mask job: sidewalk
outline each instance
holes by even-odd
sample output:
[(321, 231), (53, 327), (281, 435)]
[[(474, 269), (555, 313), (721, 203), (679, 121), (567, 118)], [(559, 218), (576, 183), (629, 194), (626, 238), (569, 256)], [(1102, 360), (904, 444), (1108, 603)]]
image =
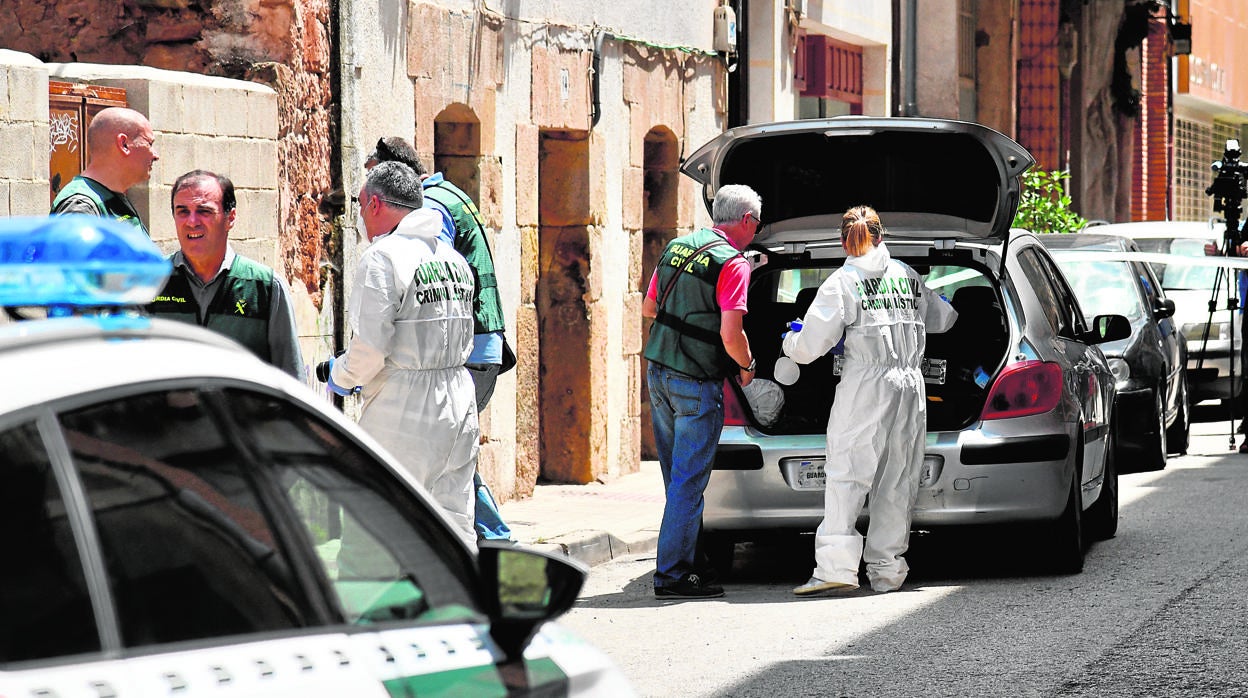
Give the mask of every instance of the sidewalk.
[(664, 490), (658, 461), (642, 461), (639, 472), (622, 476), (607, 484), (568, 485), (538, 484), (531, 498), (504, 503), (500, 507), (501, 516), (511, 529), (517, 542), (536, 548), (561, 552), (588, 565), (596, 565), (627, 554), (651, 552), (655, 551), (664, 502)]

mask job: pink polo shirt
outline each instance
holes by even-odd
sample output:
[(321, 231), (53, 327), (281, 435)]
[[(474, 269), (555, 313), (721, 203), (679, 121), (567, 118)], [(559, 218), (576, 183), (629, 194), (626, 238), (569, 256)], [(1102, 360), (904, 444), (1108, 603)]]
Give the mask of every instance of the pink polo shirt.
[[(727, 261), (721, 270), (716, 285), (716, 291), (717, 301), (721, 312), (725, 310), (736, 310), (747, 312), (747, 294), (750, 276), (750, 265), (744, 257), (738, 255)], [(647, 297), (657, 302), (657, 272), (652, 275), (647, 292)], [(722, 236), (722, 232), (715, 230)]]

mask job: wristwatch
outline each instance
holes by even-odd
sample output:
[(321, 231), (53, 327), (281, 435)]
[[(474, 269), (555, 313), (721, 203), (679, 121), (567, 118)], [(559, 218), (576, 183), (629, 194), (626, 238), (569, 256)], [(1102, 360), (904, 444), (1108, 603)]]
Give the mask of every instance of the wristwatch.
[(756, 367), (756, 359), (752, 357), (750, 362), (748, 366), (744, 367), (740, 367), (742, 371), (753, 373)]

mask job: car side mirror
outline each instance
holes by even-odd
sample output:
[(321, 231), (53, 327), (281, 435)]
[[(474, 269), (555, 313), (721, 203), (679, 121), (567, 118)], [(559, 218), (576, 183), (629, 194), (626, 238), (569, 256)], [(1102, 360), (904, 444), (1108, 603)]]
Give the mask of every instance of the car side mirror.
[(564, 556), (518, 547), (507, 541), (479, 541), (478, 568), (480, 573), (481, 593), (480, 597), (490, 622), (490, 634), (504, 654), (507, 662), (521, 661), (524, 650), (542, 623), (561, 615), (572, 607), (588, 573), (588, 568), (578, 562)]
[(1154, 315), (1156, 319), (1163, 319), (1172, 317), (1175, 314), (1176, 308), (1174, 301), (1170, 299), (1166, 298), (1160, 301), (1154, 308)]
[(1131, 324), (1124, 315), (1113, 314), (1097, 315), (1092, 322), (1092, 328), (1085, 335), (1085, 344), (1099, 344), (1127, 338), (1131, 333)]

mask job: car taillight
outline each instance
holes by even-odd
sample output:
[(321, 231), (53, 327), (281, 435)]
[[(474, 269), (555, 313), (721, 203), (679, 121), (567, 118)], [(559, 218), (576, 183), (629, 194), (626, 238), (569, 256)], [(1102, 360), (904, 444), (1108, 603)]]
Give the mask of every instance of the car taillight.
[(984, 420), (1013, 418), (1045, 413), (1055, 408), (1060, 402), (1063, 385), (1062, 367), (1055, 363), (1036, 360), (1028, 360), (1006, 366), (993, 383), (981, 416)]
[(748, 426), (745, 412), (738, 399), (737, 394), (729, 380), (725, 380), (723, 389), (724, 421), (724, 426)]

